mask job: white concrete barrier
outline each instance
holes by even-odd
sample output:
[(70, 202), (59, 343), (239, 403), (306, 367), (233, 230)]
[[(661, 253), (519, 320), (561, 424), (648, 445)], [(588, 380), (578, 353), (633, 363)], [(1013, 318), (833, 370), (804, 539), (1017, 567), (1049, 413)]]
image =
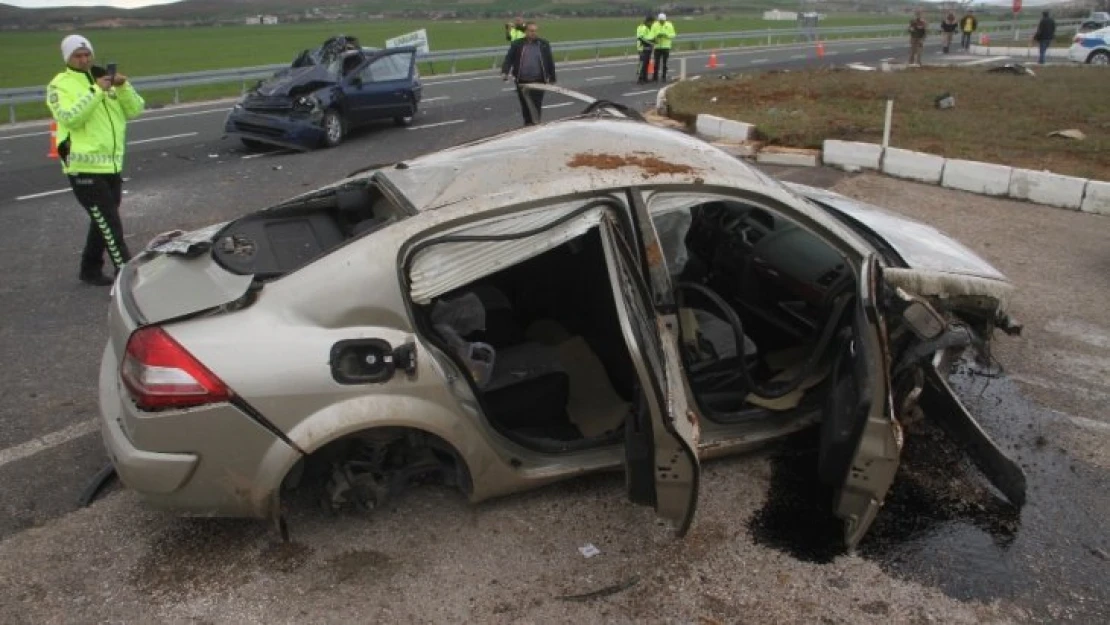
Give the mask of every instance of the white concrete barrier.
[(696, 118), (695, 129), (696, 133), (713, 139), (717, 139), (721, 138), (721, 123), (724, 119), (717, 116), (706, 114), (698, 114)]
[(897, 177), (935, 184), (940, 182), (945, 168), (946, 162), (945, 158), (935, 155), (896, 148), (887, 148), (882, 159), (882, 172)]
[(877, 144), (836, 140), (825, 140), (823, 144), (823, 160), (825, 164), (845, 168), (863, 168), (877, 170), (881, 167), (882, 146)]
[(772, 146), (760, 150), (756, 156), (756, 161), (765, 164), (791, 166), (816, 167), (821, 163), (821, 151), (817, 150)]
[(1013, 168), (1008, 194), (1013, 198), (1027, 200), (1032, 202), (1076, 210), (1080, 209), (1083, 201), (1084, 191), (1088, 181), (1085, 179), (1037, 171)]
[(948, 159), (943, 171), (942, 185), (949, 188), (987, 195), (1003, 196), (1008, 195), (1013, 168), (1008, 166), (972, 161), (953, 159)]
[(1085, 195), (1081, 207), (1081, 211), (1110, 216), (1110, 182), (1090, 180), (1086, 184)]
[(727, 119), (712, 115), (704, 114), (699, 114), (696, 119), (696, 132), (700, 135), (713, 139), (734, 142), (740, 142), (747, 141), (751, 136), (754, 130), (754, 126), (743, 122)]

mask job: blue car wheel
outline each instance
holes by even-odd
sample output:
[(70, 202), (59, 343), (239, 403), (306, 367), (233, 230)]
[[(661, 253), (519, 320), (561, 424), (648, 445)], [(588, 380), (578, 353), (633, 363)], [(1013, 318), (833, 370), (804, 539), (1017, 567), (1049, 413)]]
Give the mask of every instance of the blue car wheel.
[(330, 109), (325, 112), (323, 120), (324, 136), (324, 142), (326, 147), (336, 147), (342, 142), (345, 132), (345, 125), (341, 114), (335, 109)]

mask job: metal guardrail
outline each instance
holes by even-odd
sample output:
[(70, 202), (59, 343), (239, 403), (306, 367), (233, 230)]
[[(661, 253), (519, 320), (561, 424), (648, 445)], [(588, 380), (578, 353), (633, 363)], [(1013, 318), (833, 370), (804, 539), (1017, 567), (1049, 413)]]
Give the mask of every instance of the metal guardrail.
[[(895, 24), (823, 28), (790, 28), (682, 35), (676, 40), (676, 52), (715, 48), (723, 49), (736, 42), (765, 42), (769, 46), (821, 40), (893, 37), (906, 35), (906, 23)], [(275, 64), (240, 68), (213, 70), (135, 78), (131, 81), (141, 91), (175, 89), (174, 103), (179, 101), (178, 89), (185, 87), (241, 82), (245, 93), (248, 83), (269, 77), (290, 64)], [(450, 63), (449, 73), (455, 73), (460, 60), (490, 59), (491, 68), (499, 68), (507, 46), (499, 46), (430, 52), (419, 56), (418, 61), (432, 63)], [(552, 52), (568, 60), (571, 53), (593, 51), (595, 59), (601, 59), (603, 50), (625, 49), (627, 55), (634, 55), (635, 42), (632, 37), (555, 43)], [(0, 107), (8, 106), (10, 123), (16, 122), (16, 105), (45, 101), (45, 86), (17, 88), (0, 89)], [(1037, 25), (1035, 21), (985, 23), (980, 26), (978, 33), (1011, 33), (1016, 28), (1020, 32)], [(1057, 21), (1058, 28), (1076, 25), (1080, 20)]]

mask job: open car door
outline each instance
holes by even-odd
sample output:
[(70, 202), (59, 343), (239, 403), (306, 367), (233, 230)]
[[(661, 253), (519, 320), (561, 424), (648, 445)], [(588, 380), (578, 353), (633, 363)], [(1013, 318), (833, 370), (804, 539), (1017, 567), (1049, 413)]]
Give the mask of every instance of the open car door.
[(690, 410), (681, 372), (679, 356), (673, 337), (656, 315), (649, 301), (649, 291), (632, 248), (618, 226), (609, 217), (601, 223), (602, 241), (623, 335), (635, 367), (641, 390), (641, 400), (626, 422), (626, 482), (630, 499), (636, 503), (653, 506), (659, 516), (673, 523), (679, 536), (684, 535), (690, 527), (696, 507), (700, 473), (697, 450), (699, 432), (697, 416)]
[(885, 322), (875, 305), (880, 268), (873, 255), (863, 263), (851, 334), (843, 334), (835, 347), (832, 374), (833, 387), (823, 417), (818, 468), (821, 479), (835, 489), (833, 502), (834, 514), (844, 521), (844, 539), (848, 550), (854, 549), (872, 524), (895, 477), (902, 447), (902, 432), (892, 413)]

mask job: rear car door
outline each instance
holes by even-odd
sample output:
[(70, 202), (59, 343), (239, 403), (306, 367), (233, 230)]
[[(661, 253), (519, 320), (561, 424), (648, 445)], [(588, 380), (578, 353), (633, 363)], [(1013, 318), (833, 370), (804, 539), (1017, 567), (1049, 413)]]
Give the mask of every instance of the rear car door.
[(697, 502), (700, 472), (697, 450), (699, 434), (697, 415), (691, 410), (681, 373), (679, 355), (673, 337), (674, 328), (666, 329), (664, 320), (656, 315), (649, 300), (649, 291), (627, 238), (612, 220), (602, 221), (602, 241), (623, 335), (633, 360), (641, 388), (641, 401), (626, 423), (626, 481), (629, 497), (633, 502), (654, 507), (658, 515), (673, 523), (679, 536), (684, 535), (691, 525)]
[(379, 119), (385, 119), (411, 115), (415, 105), (415, 96), (413, 92), (413, 83), (416, 55), (410, 48), (396, 51), (387, 51), (369, 61), (360, 71), (356, 91), (359, 102), (359, 123)]
[(834, 488), (833, 513), (844, 522), (844, 541), (849, 550), (854, 549), (871, 526), (895, 477), (902, 447), (902, 431), (892, 412), (885, 324), (876, 303), (881, 268), (874, 257), (869, 255), (862, 267), (851, 333), (842, 335), (835, 347), (832, 374), (832, 388), (823, 417), (818, 469), (821, 480)]

